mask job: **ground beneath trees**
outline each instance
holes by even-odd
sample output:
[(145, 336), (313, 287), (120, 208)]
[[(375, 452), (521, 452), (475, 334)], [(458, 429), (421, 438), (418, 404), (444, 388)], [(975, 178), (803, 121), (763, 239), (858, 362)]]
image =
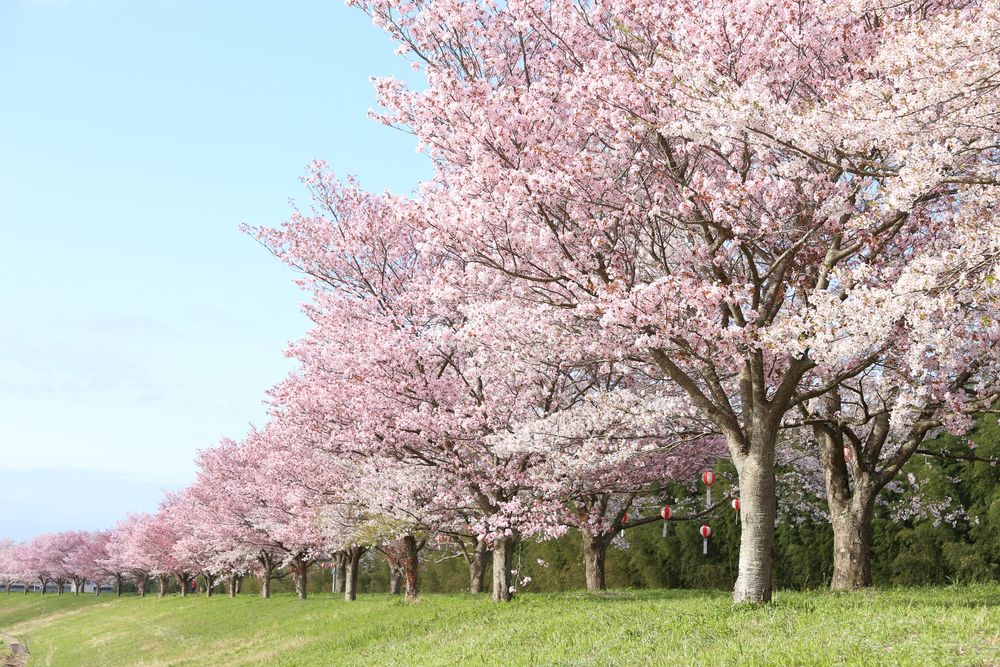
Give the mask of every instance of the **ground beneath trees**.
[(584, 594), (523, 594), (511, 605), (494, 605), (483, 595), (428, 595), (413, 606), (385, 595), (363, 595), (353, 605), (325, 593), (303, 601), (284, 595), (265, 601), (252, 596), (147, 599), (73, 596), (0, 595), (0, 629), (31, 647), (30, 666), (131, 665), (488, 665), (725, 665), (1000, 665), (1000, 586), (988, 586), (885, 590), (846, 594), (780, 592), (772, 605), (757, 609), (733, 608), (727, 593), (699, 591), (618, 591), (599, 596)]

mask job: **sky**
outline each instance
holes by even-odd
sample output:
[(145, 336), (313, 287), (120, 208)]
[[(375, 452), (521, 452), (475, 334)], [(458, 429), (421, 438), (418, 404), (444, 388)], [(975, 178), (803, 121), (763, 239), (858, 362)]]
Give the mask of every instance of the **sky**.
[(367, 189), (407, 193), (431, 172), (428, 160), (416, 152), (413, 137), (367, 118), (375, 103), (370, 77), (390, 75), (416, 82), (407, 61), (394, 55), (394, 44), (362, 13), (336, 0), (253, 1), (217, 0), (0, 0), (0, 443), (0, 537), (23, 539), (47, 530), (106, 528), (129, 511), (154, 510), (164, 489), (181, 488), (194, 478), (194, 453), (263, 420), (265, 391), (294, 367), (282, 350), (308, 328), (299, 306), (306, 297), (293, 283), (295, 275), (239, 229), (240, 224), (278, 225), (289, 216), (291, 199), (307, 204), (299, 178), (310, 161), (324, 158), (339, 175), (356, 174)]

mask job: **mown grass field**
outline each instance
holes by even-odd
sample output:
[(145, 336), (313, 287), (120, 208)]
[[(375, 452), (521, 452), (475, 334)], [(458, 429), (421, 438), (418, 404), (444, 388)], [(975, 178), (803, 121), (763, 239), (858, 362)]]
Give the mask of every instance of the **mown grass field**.
[(846, 595), (811, 592), (780, 592), (772, 604), (760, 609), (734, 608), (726, 593), (698, 591), (620, 591), (598, 596), (583, 593), (525, 594), (509, 605), (493, 605), (486, 596), (428, 595), (415, 605), (384, 595), (365, 595), (353, 604), (323, 593), (302, 601), (286, 594), (265, 601), (248, 595), (232, 599), (226, 597), (152, 598), (0, 594), (0, 632), (16, 636), (32, 652), (28, 666), (213, 665), (789, 665), (1000, 665), (1000, 586), (878, 590)]

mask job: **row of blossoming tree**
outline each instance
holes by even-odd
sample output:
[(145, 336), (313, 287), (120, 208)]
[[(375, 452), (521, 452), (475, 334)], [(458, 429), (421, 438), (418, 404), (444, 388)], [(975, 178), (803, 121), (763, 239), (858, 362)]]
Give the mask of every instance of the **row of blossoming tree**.
[[(410, 197), (371, 193), (315, 164), (305, 179), (313, 204), (280, 227), (246, 230), (301, 275), (312, 329), (288, 350), (300, 367), (269, 394), (270, 421), (240, 442), (228, 441), (201, 454), (196, 483), (168, 499), (156, 516), (136, 516), (72, 549), (70, 535), (44, 536), (12, 550), (16, 572), (39, 579), (176, 576), (185, 591), (196, 573), (208, 584), (258, 574), (266, 597), (273, 572), (290, 572), (304, 597), (307, 569), (318, 560), (333, 562), (348, 600), (356, 595), (359, 558), (369, 549), (382, 550), (409, 597), (417, 595), (418, 551), (428, 546), (458, 549), (469, 561), (471, 591), (482, 590), (486, 553), (492, 551), (494, 600), (509, 600), (514, 589), (512, 556), (517, 540), (583, 531), (588, 587), (603, 588), (603, 552), (635, 510), (656, 512), (665, 484), (695, 477), (720, 456), (732, 459), (740, 505), (741, 539), (735, 601), (766, 602), (771, 597), (775, 523), (783, 489), (775, 472), (778, 459), (812, 461), (802, 471), (822, 483), (834, 534), (834, 589), (853, 589), (870, 584), (871, 520), (876, 499), (923, 443), (943, 429), (959, 435), (1000, 397), (998, 178), (1000, 157), (1000, 7), (997, 0), (881, 3), (877, 0), (563, 2), (559, 1), (380, 0), (355, 3), (391, 35), (427, 82), (419, 91), (394, 80), (377, 80), (380, 121), (412, 132), (433, 161), (434, 175)], [(77, 568), (74, 549), (100, 549), (106, 556)]]

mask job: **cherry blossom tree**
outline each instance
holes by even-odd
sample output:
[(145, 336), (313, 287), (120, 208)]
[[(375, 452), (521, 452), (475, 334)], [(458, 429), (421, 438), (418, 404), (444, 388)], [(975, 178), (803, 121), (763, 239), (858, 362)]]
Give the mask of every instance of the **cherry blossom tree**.
[(963, 3), (765, 2), (659, 2), (543, 3), (527, 0), (502, 4), (381, 0), (361, 4), (427, 75), (427, 89), (415, 91), (395, 80), (377, 84), (385, 122), (410, 129), (436, 162), (435, 180), (421, 191), (428, 242), (466, 265), (461, 279), (475, 290), (507, 280), (511, 294), (573, 313), (579, 351), (629, 359), (684, 393), (725, 439), (739, 476), (742, 531), (736, 602), (770, 600), (775, 519), (775, 458), (779, 432), (799, 407), (870, 371), (894, 344), (882, 325), (891, 310), (864, 295), (895, 285), (906, 265), (943, 238), (957, 247), (990, 228), (996, 199), (997, 7), (995, 0)]

